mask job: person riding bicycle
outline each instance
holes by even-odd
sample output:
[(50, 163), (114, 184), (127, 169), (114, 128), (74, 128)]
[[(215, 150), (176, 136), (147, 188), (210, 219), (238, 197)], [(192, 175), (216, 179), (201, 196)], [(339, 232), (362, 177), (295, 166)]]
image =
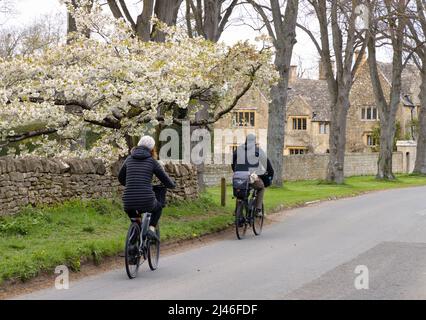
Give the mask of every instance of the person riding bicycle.
[(137, 147), (134, 148), (121, 167), (118, 177), (119, 181), (125, 188), (122, 198), (125, 212), (128, 214), (129, 218), (136, 218), (139, 223), (141, 222), (140, 214), (146, 212), (151, 212), (150, 226), (147, 235), (158, 240), (155, 229), (161, 216), (164, 205), (164, 201), (166, 189), (164, 189), (164, 194), (159, 196), (158, 200), (151, 184), (154, 174), (166, 188), (175, 188), (176, 184), (167, 174), (162, 167), (160, 163), (156, 160), (157, 156), (154, 148), (155, 144), (155, 140), (150, 136), (142, 136)]
[(233, 154), (232, 165), (231, 165), (233, 172), (241, 171), (250, 172), (250, 184), (257, 191), (256, 212), (257, 216), (262, 214), (262, 207), (265, 188), (271, 185), (274, 173), (273, 167), (263, 150), (256, 145), (256, 136), (253, 134), (248, 134), (245, 143), (237, 147)]

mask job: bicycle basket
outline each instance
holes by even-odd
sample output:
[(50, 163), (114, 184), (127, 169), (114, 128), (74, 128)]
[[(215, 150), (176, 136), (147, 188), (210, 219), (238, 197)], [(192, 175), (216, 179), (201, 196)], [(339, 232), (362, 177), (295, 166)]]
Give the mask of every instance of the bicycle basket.
[(234, 173), (233, 178), (233, 195), (238, 198), (240, 199), (244, 199), (247, 195), (249, 188), (250, 173), (245, 171), (238, 171)]

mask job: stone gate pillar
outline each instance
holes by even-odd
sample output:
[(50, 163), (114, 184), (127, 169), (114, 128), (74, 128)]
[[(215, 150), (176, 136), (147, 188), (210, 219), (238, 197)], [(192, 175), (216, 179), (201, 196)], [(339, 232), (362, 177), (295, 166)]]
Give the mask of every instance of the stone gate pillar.
[(412, 173), (414, 169), (416, 158), (417, 142), (413, 140), (400, 140), (402, 141), (397, 141), (396, 145), (397, 147), (397, 151), (403, 153), (403, 165), (402, 172), (405, 173)]

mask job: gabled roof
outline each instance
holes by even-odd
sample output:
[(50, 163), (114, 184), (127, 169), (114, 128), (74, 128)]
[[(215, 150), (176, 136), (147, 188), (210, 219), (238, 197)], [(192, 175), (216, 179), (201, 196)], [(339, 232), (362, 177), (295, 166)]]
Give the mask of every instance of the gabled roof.
[(266, 103), (268, 104), (270, 102), (264, 92), (262, 92), (258, 86), (254, 85), (245, 93), (245, 95), (239, 101), (237, 105), (233, 110), (235, 111), (240, 110), (255, 110), (259, 107), (250, 103), (248, 103), (248, 98), (253, 96), (253, 94), (257, 94), (260, 98), (262, 100)]
[[(301, 79), (299, 78), (289, 85), (289, 92), (288, 101), (290, 102), (298, 96), (302, 97), (311, 107), (313, 112), (312, 121), (330, 121), (330, 98), (326, 80), (306, 79)], [(416, 92), (416, 84), (418, 87), (419, 72), (415, 65), (407, 64), (402, 73), (402, 103), (406, 106), (413, 106), (413, 97), (414, 92)], [(388, 82), (390, 84), (392, 73), (392, 64), (388, 63), (378, 62), (379, 71), (380, 71)]]
[(289, 90), (288, 101), (290, 102), (298, 96), (302, 97), (312, 108), (312, 121), (330, 121), (330, 98), (328, 90), (327, 83), (325, 80), (303, 79), (296, 79), (293, 83), (289, 84)]
[[(416, 91), (416, 86), (419, 86), (420, 82), (419, 77), (419, 70), (415, 65), (411, 64), (407, 64), (403, 70), (401, 79), (402, 85), (402, 90), (401, 94), (402, 98), (402, 102), (407, 106), (411, 106), (408, 104), (406, 104), (407, 100), (403, 98), (408, 95), (411, 102), (413, 100), (413, 96)], [(378, 62), (378, 66), (387, 80), (391, 83), (392, 77), (392, 63)]]

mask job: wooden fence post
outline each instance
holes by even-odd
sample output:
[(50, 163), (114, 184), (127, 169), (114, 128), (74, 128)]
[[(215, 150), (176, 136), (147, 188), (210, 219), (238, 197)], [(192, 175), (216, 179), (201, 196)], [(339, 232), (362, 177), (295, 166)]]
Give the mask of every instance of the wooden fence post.
[(221, 179), (221, 206), (226, 206), (226, 180), (223, 176)]

